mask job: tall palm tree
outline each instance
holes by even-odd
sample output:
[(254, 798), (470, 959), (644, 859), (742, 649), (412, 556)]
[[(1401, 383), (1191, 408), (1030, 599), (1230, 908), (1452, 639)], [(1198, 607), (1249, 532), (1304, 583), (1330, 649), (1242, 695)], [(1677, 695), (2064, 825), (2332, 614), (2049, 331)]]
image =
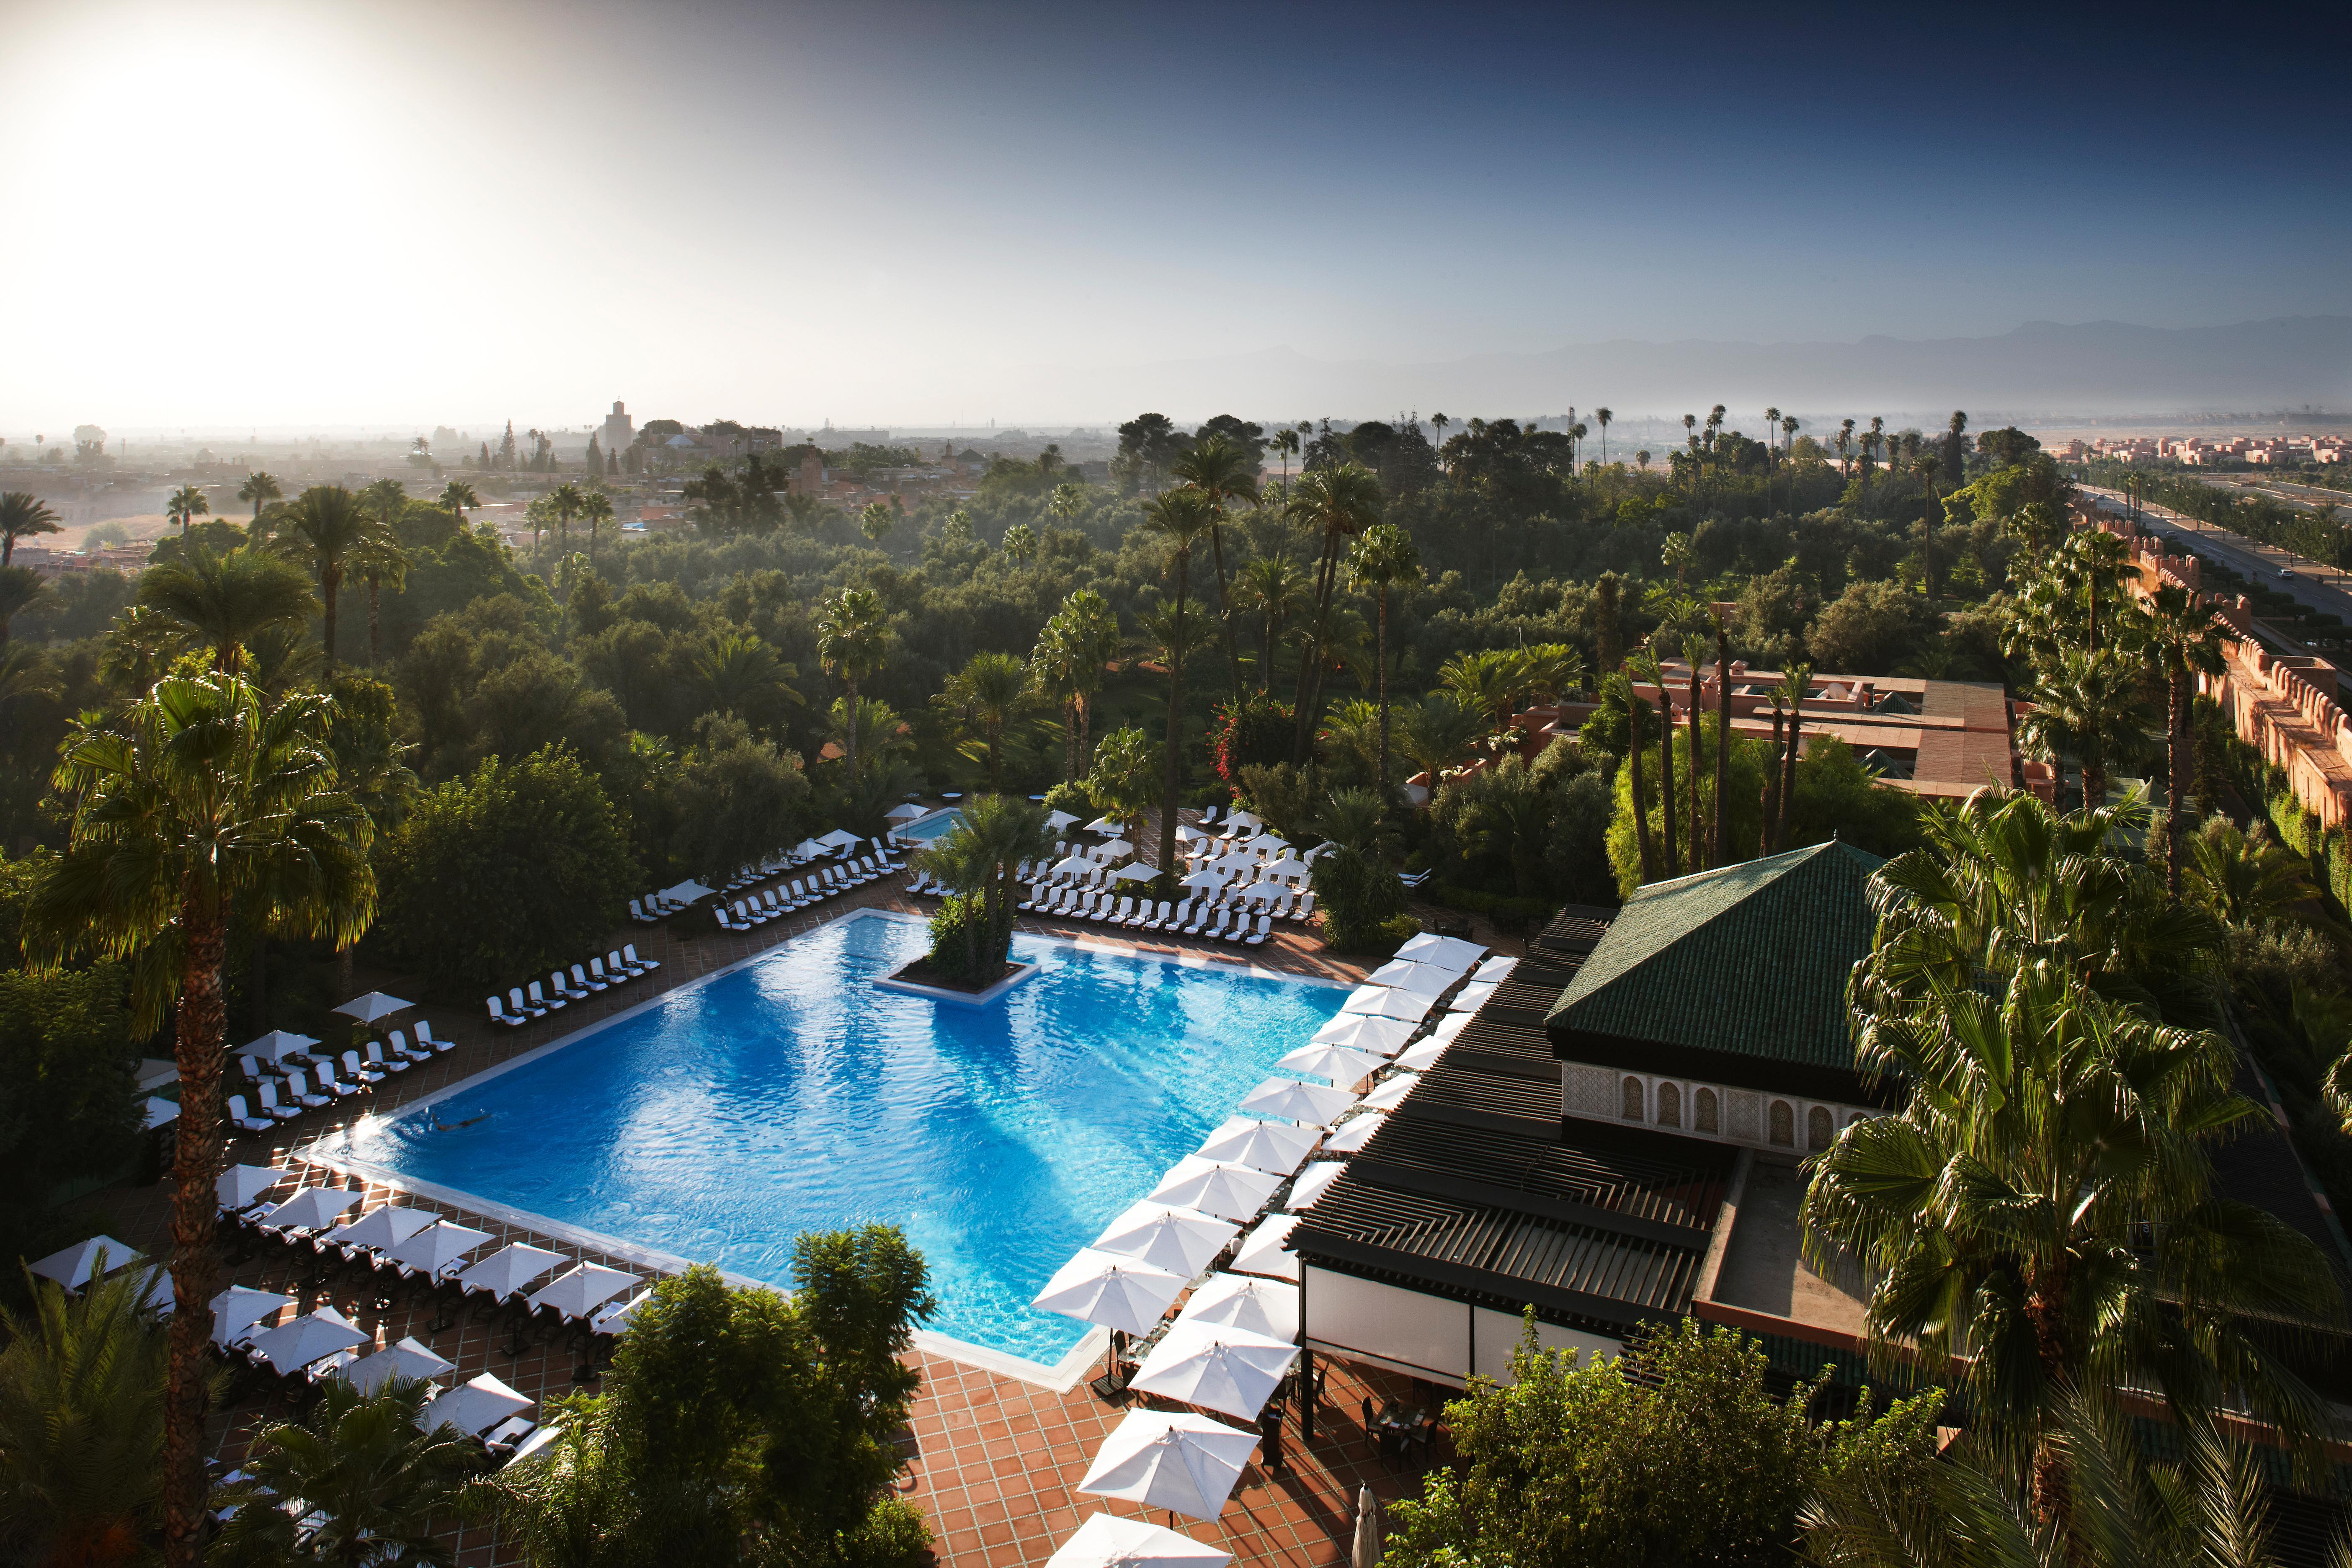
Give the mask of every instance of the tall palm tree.
[(388, 527), (378, 526), (354, 547), (351, 562), (367, 584), (369, 661), (372, 667), (382, 663), (380, 599), (383, 587), (388, 584), (397, 590), (404, 586), (411, 559)]
[(568, 526), (572, 519), (581, 515), (586, 497), (575, 481), (566, 480), (551, 490), (546, 497), (549, 510), (557, 521), (561, 548), (568, 552)]
[(1003, 791), (1002, 750), (1006, 727), (1028, 705), (1032, 693), (1028, 669), (1018, 657), (999, 651), (975, 654), (962, 668), (949, 678), (935, 700), (959, 726), (972, 731), (983, 752), (991, 793)]
[(2189, 843), (2181, 873), (2189, 900), (2227, 926), (2243, 927), (2272, 920), (2293, 918), (2316, 901), (2316, 893), (2298, 858), (2271, 838), (2266, 826), (2258, 825), (2250, 835), (2219, 812), (2205, 821)]
[(1033, 688), (1060, 703), (1064, 713), (1065, 783), (1075, 783), (1085, 772), (1093, 699), (1103, 688), (1105, 668), (1119, 653), (1120, 637), (1116, 612), (1099, 594), (1083, 588), (1069, 595), (1041, 633), (1029, 662)]
[(1932, 602), (1937, 595), (1934, 550), (1934, 533), (1939, 513), (1935, 481), (1939, 466), (1938, 459), (1933, 454), (1923, 454), (1912, 459), (1911, 468), (1920, 479), (1927, 497), (1927, 506), (1921, 523), (1923, 584), (1927, 599)]
[(590, 489), (583, 498), (580, 513), (587, 521), (590, 531), (589, 559), (593, 562), (598, 532), (600, 525), (611, 522), (614, 516), (614, 506), (610, 493), (600, 487)]
[(341, 486), (315, 486), (306, 489), (287, 510), (271, 541), (271, 547), (310, 572), (320, 585), (326, 681), (331, 686), (338, 656), (338, 614), (341, 589), (351, 560), (378, 525), (361, 498)]
[(1595, 409), (1593, 417), (1600, 429), (1602, 449), (1601, 463), (1605, 468), (1607, 465), (1606, 439), (1608, 427), (1614, 418), (1613, 411), (1605, 405)]
[(1390, 718), (1388, 696), (1389, 673), (1385, 641), (1390, 594), (1395, 584), (1417, 580), (1421, 571), (1418, 552), (1411, 535), (1399, 525), (1385, 522), (1372, 526), (1358, 535), (1348, 560), (1352, 585), (1373, 590), (1377, 603), (1375, 653), (1379, 717), (1376, 786), (1380, 798), (1385, 803), (1389, 797)]
[(714, 711), (732, 714), (756, 724), (761, 721), (780, 700), (802, 705), (806, 700), (791, 683), (799, 672), (792, 663), (780, 659), (772, 647), (751, 633), (731, 629), (719, 633), (694, 654), (691, 666), (696, 684)]
[(1157, 864), (1164, 874), (1175, 866), (1175, 834), (1181, 775), (1183, 661), (1193, 638), (1187, 614), (1189, 575), (1192, 550), (1200, 540), (1213, 534), (1219, 512), (1204, 489), (1187, 486), (1161, 492), (1145, 508), (1143, 528), (1161, 541), (1166, 549), (1165, 572), (1174, 587), (1160, 634), (1169, 670), (1169, 693), (1165, 731), (1160, 850)]
[(479, 509), (482, 504), (473, 488), (463, 480), (450, 479), (437, 498), (439, 504), (449, 510), (462, 530), (466, 511)]
[(1842, 422), (1836, 439), (1836, 447), (1838, 452), (1842, 475), (1850, 477), (1851, 469), (1848, 454), (1854, 434), (1856, 423), (1853, 417), (1846, 417)]
[(914, 858), (919, 868), (932, 872), (961, 899), (979, 901), (962, 921), (969, 976), (978, 980), (992, 980), (981, 943), (985, 939), (991, 952), (1001, 954), (1013, 929), (1019, 865), (1049, 855), (1055, 842), (1044, 806), (993, 792), (965, 803), (961, 826)]
[(394, 478), (383, 478), (368, 484), (358, 494), (381, 529), (388, 534), (392, 532), (405, 509), (407, 498), (403, 481)]
[(2149, 715), (2140, 696), (2141, 668), (2117, 652), (2067, 649), (2044, 669), (2032, 689), (2035, 707), (2019, 720), (2019, 739), (2061, 769), (2071, 759), (2081, 772), (2084, 805), (2094, 807), (2105, 805), (2110, 765), (2131, 763), (2141, 755)]
[(32, 492), (13, 492), (0, 493), (0, 567), (12, 562), (14, 548), (20, 538), (59, 531), (59, 521), (54, 511)]
[(296, 565), (274, 554), (244, 546), (217, 558), (199, 544), (176, 560), (152, 566), (137, 580), (137, 603), (141, 611), (162, 617), (185, 635), (212, 647), (215, 670), (234, 676), (243, 668), (246, 644), (273, 626), (305, 627), (317, 604), (305, 574)]
[[(1268, 444), (1282, 458), (1281, 486), (1286, 494), (1288, 487), (1288, 468), (1290, 458), (1300, 450), (1300, 441), (1297, 432), (1286, 426), (1276, 430), (1271, 437)], [(1442, 422), (1444, 416), (1438, 415), (1437, 419)]]
[(1778, 760), (1780, 781), (1776, 802), (1778, 819), (1769, 831), (1771, 851), (1776, 853), (1790, 847), (1793, 822), (1797, 769), (1801, 754), (1802, 706), (1811, 682), (1813, 668), (1809, 662), (1793, 662), (1784, 673), (1782, 681), (1775, 693), (1776, 701), (1787, 705), (1789, 714), (1786, 744)]
[(1201, 491), (1211, 502), (1214, 520), (1209, 532), (1219, 595), (1219, 629), (1228, 665), (1233, 700), (1237, 705), (1244, 695), (1232, 617), (1228, 576), (1222, 550), (1222, 525), (1233, 500), (1257, 500), (1259, 460), (1248, 448), (1215, 432), (1197, 442), (1172, 465), (1170, 471), (1187, 485)]
[(2186, 801), (2195, 789), (2196, 750), (2190, 730), (2194, 683), (2199, 676), (2217, 677), (2224, 667), (2222, 628), (2210, 608), (2200, 604), (2196, 594), (2178, 586), (2163, 586), (2140, 605), (2141, 621), (2136, 641), (2151, 652), (2166, 682), (2168, 697), (2167, 746), (2168, 754), (2166, 826), (2168, 893), (2176, 900), (2180, 896)]
[(44, 603), (54, 595), (39, 574), (31, 568), (0, 565), (0, 647), (7, 645), (11, 624), (15, 617)]
[(166, 516), (180, 526), (184, 539), (194, 517), (197, 515), (208, 515), (212, 510), (201, 487), (191, 484), (182, 486), (167, 498)]
[(1292, 619), (1313, 607), (1312, 584), (1304, 569), (1286, 556), (1255, 557), (1236, 574), (1234, 591), (1237, 612), (1257, 616), (1259, 643), (1258, 684), (1262, 689), (1270, 689), (1274, 677), (1276, 649), (1282, 645), (1284, 628)]
[(283, 499), (282, 485), (277, 477), (263, 470), (257, 470), (248, 474), (236, 491), (236, 499), (249, 502), (253, 509), (253, 521), (257, 523), (265, 504)]
[[(847, 588), (822, 607), (815, 626), (822, 668), (843, 680), (852, 715), (859, 710), (857, 693), (859, 680), (879, 670), (888, 651), (888, 615), (877, 595), (866, 588)], [(848, 728), (845, 750), (849, 773), (855, 777), (859, 768), (856, 725)]]
[(1774, 440), (1782, 412), (1776, 406), (1768, 406), (1764, 411), (1764, 416), (1768, 451), (1768, 462), (1776, 462), (1778, 455)]
[(52, 784), (69, 818), (69, 844), (27, 902), (27, 952), (45, 969), (79, 955), (129, 961), (135, 1022), (142, 1035), (173, 1019), (180, 1109), (173, 1174), (170, 1274), (179, 1309), (172, 1314), (163, 1472), (167, 1564), (194, 1568), (204, 1519), (203, 1446), (217, 1266), (215, 1240), (226, 1027), (224, 964), (229, 923), (241, 915), (292, 939), (354, 942), (373, 919), (377, 889), (367, 855), (373, 831), (367, 814), (338, 788), (336, 762), (327, 740), (331, 700), (306, 692), (270, 705), (239, 676), (167, 679), (121, 716), (91, 722), (67, 740)]
[[(240, 1467), (244, 1478), (223, 1489), (218, 1502), (234, 1510), (206, 1560), (220, 1568), (373, 1563), (428, 1564), (450, 1562), (448, 1552), (433, 1529), (456, 1503), (464, 1482), (478, 1469), (478, 1447), (445, 1422), (427, 1430), (419, 1419), (423, 1406), (438, 1392), (429, 1382), (395, 1377), (365, 1394), (340, 1377), (321, 1380), (316, 1396), (299, 1420), (278, 1421), (259, 1430)], [(281, 1501), (298, 1496), (315, 1512), (301, 1521)]]
[(1622, 670), (1609, 673), (1603, 679), (1604, 695), (1612, 691), (1621, 696), (1628, 714), (1629, 745), (1627, 763), (1635, 842), (1642, 881), (1645, 884), (1657, 879), (1658, 865), (1648, 817), (1648, 798), (1643, 775), (1642, 755), (1646, 743), (1647, 704), (1635, 694), (1631, 678)]
[(1402, 709), (1398, 729), (1398, 748), (1409, 762), (1429, 775), (1433, 795), (1444, 772), (1461, 763), (1479, 739), (1487, 732), (1489, 718), (1479, 707), (1451, 691), (1440, 690), (1428, 693), (1419, 704)]
[(1864, 1323), (1874, 1342), (1920, 1351), (1961, 1380), (1974, 1412), (2026, 1475), (2037, 1521), (2062, 1532), (2070, 1521), (2069, 1477), (2053, 1413), (2067, 1395), (2104, 1398), (2126, 1386), (2159, 1389), (2186, 1420), (2205, 1420), (2239, 1396), (2298, 1435), (2313, 1432), (2322, 1402), (2275, 1354), (2299, 1325), (2332, 1325), (2343, 1318), (2342, 1294), (2316, 1247), (2266, 1212), (2213, 1195), (2210, 1148), (2263, 1114), (2231, 1089), (2237, 1053), (2219, 1035), (2164, 1026), (2088, 991), (2062, 963), (2022, 967), (1995, 994), (1936, 976), (1910, 997), (1882, 997), (1863, 1026), (1858, 1055), (1868, 1068), (1912, 1087), (1900, 1115), (1856, 1121), (1818, 1159), (1801, 1210), (1807, 1258), (1819, 1268), (1841, 1255), (1859, 1260), (1871, 1282)]
[(1336, 589), (1343, 542), (1380, 521), (1384, 500), (1378, 478), (1368, 469), (1353, 463), (1304, 471), (1286, 509), (1291, 516), (1318, 530), (1322, 537), (1316, 584), (1314, 625), (1301, 657), (1292, 763), (1304, 763), (1318, 723), (1330, 607)]
[(1670, 880), (1680, 875), (1676, 820), (1673, 706), (1654, 637), (1629, 657), (1628, 663), (1635, 678), (1654, 687), (1660, 694), (1661, 791), (1663, 834), (1658, 868), (1661, 877)]

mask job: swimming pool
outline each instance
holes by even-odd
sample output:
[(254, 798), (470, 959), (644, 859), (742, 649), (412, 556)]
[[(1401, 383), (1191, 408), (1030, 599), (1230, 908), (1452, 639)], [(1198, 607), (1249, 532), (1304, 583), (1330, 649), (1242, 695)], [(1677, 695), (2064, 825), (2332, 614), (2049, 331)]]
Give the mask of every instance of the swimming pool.
[(944, 837), (955, 828), (961, 826), (964, 820), (961, 811), (950, 808), (916, 820), (908, 826), (898, 830), (901, 837), (929, 843)]
[(318, 1146), (320, 1158), (488, 1212), (505, 1210), (768, 1283), (789, 1285), (792, 1241), (800, 1232), (880, 1221), (900, 1225), (929, 1261), (940, 1309), (929, 1329), (964, 1345), (1048, 1366), (1077, 1346), (1086, 1325), (1027, 1305), (1053, 1272), (1221, 1122), (1278, 1058), (1337, 1013), (1348, 989), (1198, 959), (1187, 963), (1020, 935), (1013, 953), (1042, 971), (985, 1007), (873, 989), (867, 983), (921, 953), (928, 942), (922, 921), (868, 910), (826, 925), (572, 1039), (531, 1053)]

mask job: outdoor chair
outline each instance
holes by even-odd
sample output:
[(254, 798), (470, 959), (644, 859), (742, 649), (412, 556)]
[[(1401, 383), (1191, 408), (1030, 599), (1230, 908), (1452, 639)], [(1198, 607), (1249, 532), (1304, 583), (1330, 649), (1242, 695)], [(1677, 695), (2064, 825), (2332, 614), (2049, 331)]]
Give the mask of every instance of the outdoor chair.
[(1317, 894), (1311, 889), (1303, 896), (1297, 908), (1292, 916), (1293, 921), (1303, 923), (1309, 920), (1314, 912)]
[(609, 973), (622, 973), (631, 979), (641, 978), (646, 972), (642, 965), (632, 963), (625, 960), (618, 950), (613, 950), (606, 954), (605, 963)]
[(582, 964), (575, 963), (570, 966), (570, 974), (574, 989), (583, 994), (601, 992), (608, 988), (606, 983), (587, 973)]
[(629, 963), (646, 971), (656, 970), (661, 967), (660, 961), (640, 958), (633, 943), (625, 945), (622, 951), (623, 956)]
[(545, 1015), (548, 1009), (541, 1005), (526, 1001), (523, 990), (520, 986), (510, 988), (508, 999), (508, 1011), (512, 1015), (511, 1021), (519, 1026), (524, 1022), (532, 1021)]
[(527, 992), (530, 1003), (533, 1009), (545, 1012), (559, 1010), (568, 1005), (566, 999), (561, 995), (550, 996), (543, 993), (541, 983), (535, 980), (528, 984)]
[(620, 973), (608, 971), (602, 957), (591, 957), (587, 965), (592, 982), (602, 982), (607, 988), (617, 985), (632, 976)]
[(485, 998), (488, 1019), (494, 1025), (500, 1025), (511, 1027), (520, 1026), (527, 1019), (510, 1015), (504, 1010), (500, 998), (494, 994)]
[(366, 1065), (381, 1073), (404, 1072), (414, 1064), (403, 1055), (386, 1056), (383, 1043), (373, 1039), (367, 1047)]
[(257, 1132), (268, 1131), (272, 1125), (270, 1119), (250, 1115), (243, 1095), (231, 1095), (226, 1100), (227, 1118), (233, 1125), (244, 1131)]
[(1132, 916), (1134, 904), (1133, 897), (1121, 897), (1114, 911), (1105, 918), (1107, 923), (1124, 926)]
[(1121, 923), (1129, 929), (1137, 930), (1145, 928), (1152, 918), (1153, 907), (1152, 901), (1147, 897), (1139, 901), (1136, 912)]
[(725, 905), (714, 906), (714, 917), (720, 929), (730, 931), (748, 928), (748, 923), (740, 923)]
[[(408, 1063), (429, 1061), (435, 1053), (429, 1042), (411, 1046), (403, 1031), (394, 1030), (388, 1035), (388, 1050)], [(420, 1022), (420, 1032), (426, 1026)]]
[(561, 994), (568, 1000), (575, 1001), (585, 1000), (589, 994), (584, 987), (575, 988), (568, 984), (561, 968), (550, 971), (550, 987), (551, 992)]
[(314, 1092), (310, 1088), (304, 1073), (298, 1070), (289, 1074), (287, 1080), (287, 1099), (306, 1109), (321, 1109), (332, 1103), (333, 1095)]
[(1015, 905), (1016, 912), (1026, 913), (1034, 911), (1042, 889), (1040, 884), (1029, 884), (1028, 896)]
[(632, 919), (641, 923), (656, 923), (658, 918), (648, 914), (642, 908), (640, 900), (633, 898), (629, 901), (628, 909)]
[(1263, 945), (1268, 941), (1271, 933), (1273, 916), (1262, 913), (1258, 918), (1255, 929), (1244, 940), (1248, 945)]

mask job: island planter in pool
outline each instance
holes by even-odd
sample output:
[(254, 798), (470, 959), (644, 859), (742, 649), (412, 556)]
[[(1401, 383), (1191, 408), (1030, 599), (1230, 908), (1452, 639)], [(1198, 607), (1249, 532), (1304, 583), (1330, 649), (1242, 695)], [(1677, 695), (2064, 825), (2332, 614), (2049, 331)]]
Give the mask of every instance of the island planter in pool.
[(896, 974), (876, 977), (869, 983), (874, 989), (899, 992), (966, 1006), (982, 1006), (1000, 1000), (1013, 988), (1042, 972), (1040, 963), (1014, 962), (1013, 972), (984, 989), (976, 992), (929, 984), (900, 978)]

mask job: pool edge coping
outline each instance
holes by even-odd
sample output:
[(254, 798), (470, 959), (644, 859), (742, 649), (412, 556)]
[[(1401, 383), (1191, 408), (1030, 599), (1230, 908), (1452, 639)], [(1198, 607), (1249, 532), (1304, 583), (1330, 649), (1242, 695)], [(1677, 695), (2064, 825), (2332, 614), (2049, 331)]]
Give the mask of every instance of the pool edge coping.
[[(288, 1158), (365, 1179), (397, 1192), (409, 1192), (509, 1225), (594, 1249), (664, 1272), (677, 1273), (696, 1264), (670, 1253), (407, 1175), (358, 1158), (348, 1152), (356, 1121), (289, 1151)], [(595, 1021), (395, 1108), (394, 1116), (407, 1116), (595, 1035), (692, 988), (707, 984), (770, 956), (786, 943), (827, 926), (870, 918), (928, 927), (926, 916), (865, 906), (678, 984)], [(913, 1347), (961, 1363), (1066, 1394), (1108, 1344), (1109, 1330), (1091, 1323), (1076, 1345), (1051, 1365), (921, 1329), (913, 1331)], [(1243, 958), (1146, 951), (1133, 943), (1099, 938), (1022, 933), (1026, 939), (1137, 960), (1247, 973), (1251, 977), (1353, 991), (1355, 983), (1265, 969)], [(733, 1286), (791, 1294), (782, 1287), (721, 1269), (721, 1277)]]

